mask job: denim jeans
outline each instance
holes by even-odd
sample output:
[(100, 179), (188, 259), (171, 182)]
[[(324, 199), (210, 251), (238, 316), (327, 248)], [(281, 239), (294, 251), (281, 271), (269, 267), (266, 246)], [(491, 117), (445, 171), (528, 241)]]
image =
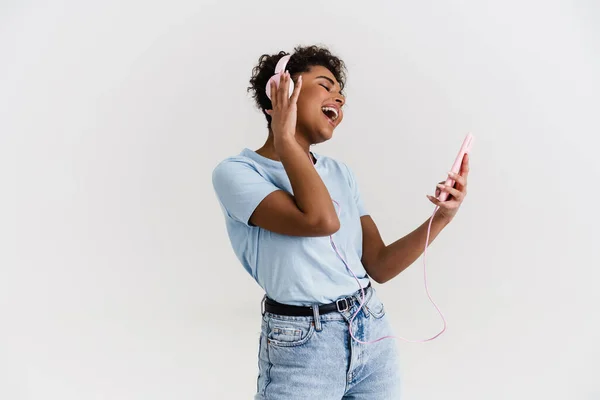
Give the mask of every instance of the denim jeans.
[[(400, 365), (396, 338), (387, 338), (375, 343), (363, 344), (356, 341), (351, 337), (348, 328), (351, 318), (360, 306), (361, 290), (354, 293), (347, 311), (337, 311), (317, 316), (283, 316), (267, 312), (263, 314), (259, 346), (259, 372), (255, 400), (351, 400), (394, 400), (400, 397)], [(365, 302), (361, 310), (352, 322), (352, 334), (361, 341), (372, 341), (388, 335), (394, 335), (382, 303), (372, 286), (365, 290)]]

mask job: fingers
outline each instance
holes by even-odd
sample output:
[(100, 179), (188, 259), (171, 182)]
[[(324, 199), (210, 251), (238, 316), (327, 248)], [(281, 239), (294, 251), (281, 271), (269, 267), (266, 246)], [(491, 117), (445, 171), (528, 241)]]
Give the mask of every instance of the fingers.
[(443, 203), (436, 198), (430, 195), (427, 195), (427, 197), (430, 201), (436, 205), (437, 205), (441, 207)]
[(299, 75), (297, 79), (297, 81), (294, 90), (290, 99), (291, 104), (296, 104), (299, 96), (300, 91), (302, 84), (302, 75)]
[(446, 203), (448, 202), (442, 202), (436, 198), (430, 195), (427, 195), (427, 197), (431, 202), (437, 206), (442, 207), (446, 207)]
[[(435, 196), (436, 198), (440, 196), (441, 191), (436, 185)], [(444, 184), (445, 182), (446, 181), (441, 181), (437, 184)]]
[(452, 209), (457, 208), (457, 204), (459, 204), (459, 202), (455, 201), (445, 201), (443, 202), (432, 196), (427, 194), (427, 198), (434, 204), (442, 208), (448, 209)]
[(286, 71), (280, 76), (280, 81), (278, 91), (279, 89), (278, 96), (278, 100), (281, 106), (286, 106), (289, 101), (288, 92), (289, 94), (289, 73), (290, 72)]
[(457, 174), (450, 171), (449, 173), (448, 171), (448, 177), (452, 179), (457, 183), (456, 188), (459, 189), (464, 188), (466, 185), (467, 184), (466, 179), (465, 177)]
[(464, 194), (463, 192), (459, 190), (446, 185), (442, 183), (441, 183), (437, 185), (437, 188), (443, 191), (447, 192), (455, 198), (453, 199), (459, 200), (457, 201), (462, 201)]
[[(448, 177), (455, 182), (453, 186), (447, 185), (444, 180), (436, 185), (435, 197), (427, 194), (427, 198), (434, 204), (439, 207), (447, 209), (454, 209), (458, 208), (464, 199), (467, 193), (466, 186), (467, 188), (467, 178), (469, 171), (469, 157), (467, 152), (463, 157), (459, 174), (451, 172), (448, 173)], [(446, 192), (452, 197), (443, 202), (438, 199), (437, 198), (442, 191)]]
[(470, 169), (469, 166), (469, 157), (468, 153), (465, 153), (461, 165), (460, 175), (464, 177), (466, 177), (468, 174)]
[(274, 109), (276, 107), (277, 103), (277, 86), (274, 80), (272, 80), (270, 85), (271, 97), (272, 108)]
[[(301, 85), (301, 80), (299, 77), (299, 84), (295, 88), (291, 97), (288, 96), (289, 90), (290, 81), (291, 77), (288, 71), (286, 71), (280, 75), (276, 78), (270, 81), (271, 82), (269, 86), (270, 88), (271, 97), (272, 109), (268, 110), (267, 109), (263, 110), (271, 117), (274, 109), (284, 107), (292, 100), (296, 103)], [(279, 84), (276, 83), (276, 79), (279, 79)]]

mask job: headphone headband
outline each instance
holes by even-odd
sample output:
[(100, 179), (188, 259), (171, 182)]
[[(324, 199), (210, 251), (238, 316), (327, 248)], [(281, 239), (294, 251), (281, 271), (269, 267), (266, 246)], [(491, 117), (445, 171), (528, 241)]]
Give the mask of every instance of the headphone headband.
[[(279, 88), (280, 79), (283, 72), (285, 72), (285, 69), (291, 57), (291, 53), (290, 55), (286, 55), (280, 58), (276, 65), (275, 69), (275, 73), (268, 81), (265, 89), (267, 97), (271, 100), (271, 84), (272, 80)], [(290, 80), (289, 85), (289, 96), (291, 97), (294, 89), (294, 85), (293, 80)]]

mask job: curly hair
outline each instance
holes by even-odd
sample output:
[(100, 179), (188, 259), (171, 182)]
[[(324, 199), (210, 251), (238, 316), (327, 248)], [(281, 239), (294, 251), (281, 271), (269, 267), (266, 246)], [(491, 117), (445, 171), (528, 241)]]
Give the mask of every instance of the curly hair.
[[(299, 46), (295, 48), (286, 68), (292, 76), (296, 74), (309, 71), (312, 66), (322, 66), (329, 69), (339, 83), (342, 91), (345, 85), (347, 70), (344, 62), (339, 58), (333, 55), (330, 50), (323, 46), (311, 45), (313, 46)], [(267, 54), (263, 54), (259, 59), (258, 65), (253, 68), (249, 86), (247, 91), (252, 93), (252, 98), (255, 100), (257, 108), (261, 109), (267, 120), (269, 128), (271, 124), (271, 117), (263, 110), (272, 108), (272, 104), (265, 91), (266, 85), (269, 79), (274, 75), (276, 65), (280, 58), (289, 54), (281, 50), (279, 53), (271, 55)]]

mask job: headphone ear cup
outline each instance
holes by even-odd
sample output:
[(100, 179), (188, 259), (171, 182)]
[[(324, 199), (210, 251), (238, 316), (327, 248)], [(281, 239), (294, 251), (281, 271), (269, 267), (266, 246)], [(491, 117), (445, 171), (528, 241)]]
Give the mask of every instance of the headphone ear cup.
[[(267, 96), (271, 101), (271, 87), (270, 89), (271, 81), (275, 83), (277, 88), (279, 88), (281, 74), (276, 74), (270, 78), (266, 85), (265, 91), (266, 91)], [(288, 97), (291, 97), (293, 93), (295, 85), (292, 79), (290, 79), (289, 84), (289, 90)]]
[(278, 82), (278, 78), (276, 81), (275, 77), (276, 79), (279, 75), (278, 74), (273, 76), (268, 80), (268, 81), (265, 88), (266, 94), (270, 101), (271, 99), (271, 84), (274, 83), (278, 86), (277, 84)]

